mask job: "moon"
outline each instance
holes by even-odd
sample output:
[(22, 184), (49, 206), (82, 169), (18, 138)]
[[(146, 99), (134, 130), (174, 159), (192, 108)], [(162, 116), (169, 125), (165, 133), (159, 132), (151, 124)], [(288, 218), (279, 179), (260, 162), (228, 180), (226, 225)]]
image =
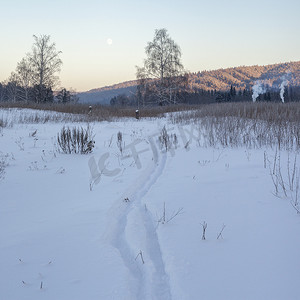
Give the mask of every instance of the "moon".
[(110, 45), (112, 45), (113, 42), (111, 38), (108, 38), (107, 40), (107, 44)]

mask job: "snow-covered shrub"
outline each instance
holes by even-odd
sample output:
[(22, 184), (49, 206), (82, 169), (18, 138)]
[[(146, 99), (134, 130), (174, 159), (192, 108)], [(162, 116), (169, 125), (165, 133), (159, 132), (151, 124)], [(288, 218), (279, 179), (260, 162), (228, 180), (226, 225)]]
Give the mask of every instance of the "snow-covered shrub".
[(161, 149), (165, 149), (165, 151), (167, 151), (171, 148), (171, 144), (170, 137), (165, 126), (164, 126), (161, 131), (159, 138), (159, 142), (161, 147)]
[(61, 131), (57, 136), (57, 140), (59, 148), (58, 150), (64, 153), (68, 154), (75, 153), (86, 154), (92, 152), (95, 144), (94, 137), (92, 130), (88, 125), (87, 128), (77, 127), (70, 128), (64, 126)]
[(165, 150), (166, 152), (170, 150), (171, 149), (177, 149), (178, 145), (178, 139), (176, 134), (175, 133), (169, 134), (167, 131), (166, 127), (164, 126), (161, 131), (159, 136), (158, 139), (160, 146), (160, 148)]

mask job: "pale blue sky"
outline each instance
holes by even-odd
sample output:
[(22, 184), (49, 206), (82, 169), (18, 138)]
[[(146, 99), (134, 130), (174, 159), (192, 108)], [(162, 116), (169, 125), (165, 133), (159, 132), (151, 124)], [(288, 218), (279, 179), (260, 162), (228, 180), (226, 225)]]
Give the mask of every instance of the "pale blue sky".
[[(33, 41), (32, 35), (49, 34), (52, 40), (62, 52), (63, 67), (60, 76), (62, 86), (83, 91), (128, 80), (135, 79), (136, 65), (141, 66), (145, 57), (144, 49), (148, 41), (153, 39), (155, 29), (166, 28), (170, 35), (181, 48), (183, 65), (191, 72), (244, 65), (267, 64), (300, 60), (300, 0), (294, 0), (254, 0), (250, 1), (236, 0), (223, 1), (219, 0), (183, 0), (130, 0), (126, 1), (116, 0), (72, 0), (43, 0), (0, 0), (1, 13), (0, 18), (1, 37), (0, 54), (0, 81), (7, 79), (11, 72), (15, 70), (17, 64), (31, 48)], [(113, 41), (111, 45), (106, 44), (109, 37)]]

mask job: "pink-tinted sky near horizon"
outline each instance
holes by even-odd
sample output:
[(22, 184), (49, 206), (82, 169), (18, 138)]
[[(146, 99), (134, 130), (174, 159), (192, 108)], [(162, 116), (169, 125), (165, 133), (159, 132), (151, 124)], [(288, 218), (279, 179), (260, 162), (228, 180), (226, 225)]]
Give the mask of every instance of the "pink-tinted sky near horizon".
[(81, 1), (53, 0), (49, 1), (27, 0), (12, 0), (1, 3), (1, 16), (0, 21), (1, 35), (0, 58), (0, 82), (8, 78), (11, 72), (15, 70), (17, 64), (31, 49), (34, 35), (49, 34), (57, 49), (62, 51), (63, 66), (60, 74), (61, 86), (82, 91), (135, 79), (136, 65), (141, 66), (145, 57), (144, 49), (148, 41), (153, 39), (155, 29), (166, 28), (170, 35), (181, 48), (183, 64), (187, 70), (193, 72), (244, 65), (258, 65), (300, 60), (300, 20), (298, 16), (300, 9), (300, 0), (277, 1), (261, 0), (244, 1), (240, 0), (213, 0), (209, 1), (195, 0), (145, 0), (111, 1), (91, 0)]

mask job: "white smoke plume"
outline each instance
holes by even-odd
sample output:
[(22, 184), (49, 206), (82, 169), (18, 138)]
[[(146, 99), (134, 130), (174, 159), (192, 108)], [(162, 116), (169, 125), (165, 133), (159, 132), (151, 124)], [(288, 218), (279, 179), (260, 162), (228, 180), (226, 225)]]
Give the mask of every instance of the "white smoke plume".
[(253, 102), (256, 102), (257, 97), (261, 94), (265, 93), (266, 92), (266, 88), (264, 83), (261, 81), (255, 81), (255, 83), (253, 87), (252, 88), (253, 93), (252, 96)]
[(281, 85), (280, 86), (280, 96), (282, 103), (286, 102), (284, 100), (284, 96), (285, 86), (289, 85), (288, 84), (288, 79), (290, 78), (291, 74), (291, 73), (289, 70), (285, 75), (281, 77), (282, 81)]
[(288, 83), (288, 82), (287, 80), (283, 80), (280, 86), (280, 97), (283, 104), (284, 102), (284, 95), (285, 87)]

